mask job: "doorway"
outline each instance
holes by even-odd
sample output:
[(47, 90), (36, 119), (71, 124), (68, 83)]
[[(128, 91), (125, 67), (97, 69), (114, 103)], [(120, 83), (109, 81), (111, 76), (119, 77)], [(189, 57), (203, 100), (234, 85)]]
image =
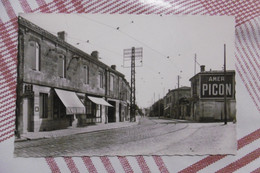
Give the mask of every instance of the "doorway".
[(32, 132), (34, 128), (33, 121), (33, 100), (30, 98), (24, 98), (23, 103), (23, 133), (30, 132)]
[(112, 122), (116, 122), (116, 102), (114, 101), (108, 101), (109, 104), (113, 106), (114, 107), (110, 107), (109, 105), (108, 110), (108, 123)]

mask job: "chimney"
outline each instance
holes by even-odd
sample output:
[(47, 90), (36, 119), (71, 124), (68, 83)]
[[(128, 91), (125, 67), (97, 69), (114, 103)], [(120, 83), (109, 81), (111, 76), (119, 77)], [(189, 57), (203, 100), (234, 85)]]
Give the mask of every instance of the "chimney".
[(204, 72), (205, 70), (205, 65), (201, 65), (200, 68), (201, 68), (201, 72)]
[(91, 53), (92, 54), (90, 55), (96, 59), (98, 59), (99, 55), (98, 51), (94, 51)]
[(66, 42), (67, 40), (67, 33), (65, 31), (61, 31), (57, 33), (59, 39), (60, 39)]
[(111, 68), (114, 70), (116, 70), (116, 65), (111, 65)]

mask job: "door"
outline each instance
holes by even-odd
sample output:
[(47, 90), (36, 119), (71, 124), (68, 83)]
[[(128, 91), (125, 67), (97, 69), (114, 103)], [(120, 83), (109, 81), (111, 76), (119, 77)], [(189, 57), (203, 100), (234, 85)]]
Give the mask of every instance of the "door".
[(114, 107), (110, 107), (109, 105), (108, 110), (108, 120), (109, 124), (111, 122), (116, 122), (116, 110), (115, 112), (116, 108), (116, 103), (113, 101), (109, 101), (107, 102), (113, 106)]
[(28, 98), (24, 98), (23, 101), (23, 133), (32, 132), (33, 130), (33, 118), (32, 115), (33, 117), (32, 105), (33, 107), (32, 103), (32, 99)]
[(121, 107), (122, 107), (121, 103), (119, 103), (119, 104), (119, 121), (122, 122), (123, 120), (122, 115), (122, 111), (121, 113), (122, 109)]

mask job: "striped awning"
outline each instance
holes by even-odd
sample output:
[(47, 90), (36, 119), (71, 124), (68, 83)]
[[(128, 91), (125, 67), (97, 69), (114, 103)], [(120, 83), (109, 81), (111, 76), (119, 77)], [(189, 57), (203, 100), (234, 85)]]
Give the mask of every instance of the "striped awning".
[(54, 89), (60, 99), (66, 108), (66, 114), (85, 114), (85, 107), (78, 97), (75, 92), (67, 91), (58, 89)]
[(96, 104), (107, 106), (114, 107), (102, 98), (90, 96), (88, 96), (89, 99)]

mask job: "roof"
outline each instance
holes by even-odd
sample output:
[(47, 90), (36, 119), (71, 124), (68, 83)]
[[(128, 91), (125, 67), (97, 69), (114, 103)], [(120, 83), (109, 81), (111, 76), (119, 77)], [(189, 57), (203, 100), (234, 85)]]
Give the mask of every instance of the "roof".
[[(212, 70), (208, 71), (200, 72), (195, 75), (189, 79), (190, 81), (194, 78), (201, 75), (208, 74), (224, 74), (224, 70)], [(229, 74), (235, 74), (235, 70), (227, 70), (226, 73)]]
[(126, 76), (125, 75), (118, 71), (113, 69), (109, 66), (98, 60), (87, 53), (66, 42), (63, 40), (58, 38), (58, 36), (54, 35), (42, 28), (35, 24), (20, 16), (18, 18), (18, 24), (30, 29), (31, 30), (49, 39), (63, 47), (67, 48), (68, 49), (81, 57), (86, 59), (91, 62), (101, 66), (102, 67), (109, 70), (109, 71), (113, 72), (122, 77)]
[(190, 90), (191, 88), (192, 87), (184, 86), (182, 87), (178, 87), (180, 88), (173, 89), (167, 92), (169, 93), (165, 94), (167, 95), (171, 92), (174, 92), (180, 90)]

